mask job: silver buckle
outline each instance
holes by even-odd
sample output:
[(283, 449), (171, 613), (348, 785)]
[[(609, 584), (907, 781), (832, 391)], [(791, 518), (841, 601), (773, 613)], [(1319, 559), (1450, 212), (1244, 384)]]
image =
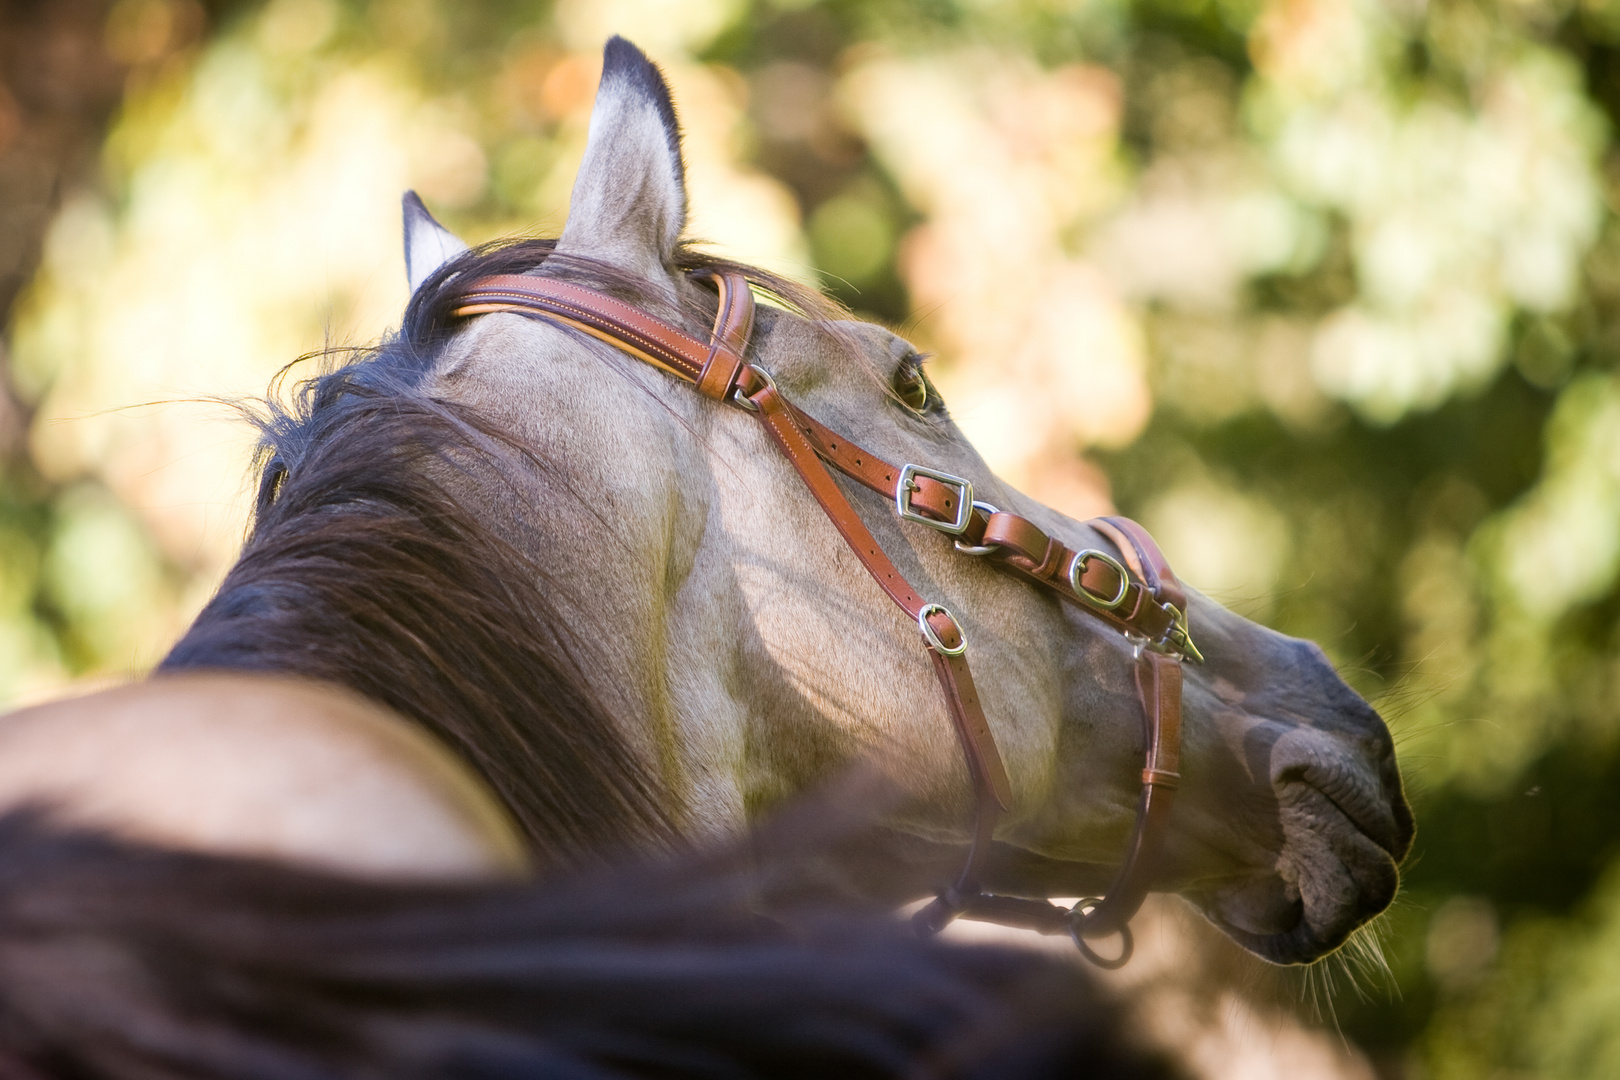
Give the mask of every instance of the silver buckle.
[[(1126, 599), (1131, 581), (1129, 574), (1120, 562), (1106, 553), (1095, 549), (1085, 549), (1078, 552), (1071, 563), (1068, 577), (1072, 588), (1077, 595), (1107, 610), (1117, 609)], [(1115, 571), (1120, 580), (1119, 591), (1111, 598), (1104, 598), (1083, 587), (1080, 580), (1086, 565), (1092, 558), (1100, 561)]]
[[(965, 631), (951, 613), (943, 605), (936, 603), (927, 603), (920, 609), (917, 618), (918, 627), (929, 647), (945, 656), (961, 656), (967, 649), (967, 637)], [(953, 648), (945, 646), (928, 621), (928, 616), (934, 612), (942, 613), (952, 621), (961, 637), (961, 643)]]
[[(960, 535), (968, 528), (973, 508), (973, 489), (970, 480), (914, 464), (907, 464), (901, 469), (895, 496), (897, 512), (901, 518), (919, 523), (951, 535)], [(955, 490), (958, 494), (957, 516), (954, 522), (942, 522), (911, 510), (911, 497), (914, 489), (913, 478), (921, 475)]]

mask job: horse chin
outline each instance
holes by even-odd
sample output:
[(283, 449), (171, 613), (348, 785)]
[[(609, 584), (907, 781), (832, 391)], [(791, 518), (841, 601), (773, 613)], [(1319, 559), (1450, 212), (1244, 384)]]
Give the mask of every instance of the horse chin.
[(1327, 795), (1301, 783), (1284, 789), (1280, 815), (1286, 840), (1274, 871), (1251, 875), (1209, 888), (1186, 892), (1189, 899), (1234, 941), (1261, 957), (1276, 964), (1308, 964), (1337, 950), (1359, 926), (1386, 908), (1398, 890), (1399, 874), (1395, 855), (1367, 833)]
[(1329, 946), (1318, 938), (1303, 917), (1289, 931), (1267, 934), (1259, 934), (1247, 931), (1206, 911), (1205, 913), (1224, 933), (1238, 944), (1268, 962), (1279, 965), (1300, 965), (1312, 963), (1331, 953), (1336, 946)]

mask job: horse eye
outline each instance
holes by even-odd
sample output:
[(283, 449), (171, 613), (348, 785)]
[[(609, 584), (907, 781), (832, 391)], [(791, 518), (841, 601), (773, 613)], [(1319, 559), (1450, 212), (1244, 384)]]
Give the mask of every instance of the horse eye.
[(915, 413), (922, 414), (929, 410), (933, 403), (934, 393), (928, 381), (915, 360), (909, 360), (902, 363), (895, 373), (892, 382), (892, 388), (895, 394), (906, 407)]

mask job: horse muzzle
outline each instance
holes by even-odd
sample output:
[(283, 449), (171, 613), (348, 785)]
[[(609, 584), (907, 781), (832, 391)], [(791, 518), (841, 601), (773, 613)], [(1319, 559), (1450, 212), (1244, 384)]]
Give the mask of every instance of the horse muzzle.
[[(1356, 929), (1390, 905), (1399, 886), (1399, 865), (1411, 847), (1415, 827), (1389, 755), (1369, 752), (1368, 740), (1300, 726), (1287, 731), (1271, 746), (1269, 775), (1282, 841), (1274, 867), (1188, 894), (1195, 903), (1235, 941), (1264, 958), (1278, 964), (1309, 963), (1339, 948)], [(1383, 723), (1368, 706), (1366, 711), (1381, 732)]]

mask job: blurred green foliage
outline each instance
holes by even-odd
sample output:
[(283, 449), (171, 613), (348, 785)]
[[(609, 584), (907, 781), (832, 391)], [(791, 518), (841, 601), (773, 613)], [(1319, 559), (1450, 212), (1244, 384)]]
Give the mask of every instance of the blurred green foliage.
[[(1193, 583), (1278, 628), (1320, 640), (1395, 728), (1421, 828), (1405, 894), (1384, 929), (1395, 994), (1340, 995), (1337, 1019), (1389, 1076), (1588, 1077), (1620, 1073), (1620, 473), (1620, 240), (1613, 133), (1620, 110), (1620, 4), (1599, 0), (623, 0), (597, 3), (287, 0), (213, 8), (206, 38), (190, 40), (184, 0), (123, 0), (110, 11), (107, 43), (130, 67), (125, 109), (109, 134), (98, 184), (69, 200), (46, 244), (45, 268), (13, 318), (14, 383), (38, 416), (0, 496), (0, 679), (7, 691), (149, 662), (222, 565), (119, 465), (122, 443), (88, 435), (69, 447), (48, 420), (136, 399), (88, 393), (129, 344), (94, 337), (95, 288), (70, 275), (92, 258), (152, 284), (152, 305), (184, 284), (185, 247), (139, 262), (150, 233), (213, 212), (197, 183), (238, 184), (218, 222), (250, 216), (264, 184), (308, 183), (318, 206), (322, 174), (277, 173), (366, 100), (387, 140), (422, 136), (376, 183), (412, 182), (472, 240), (561, 221), (602, 33), (622, 30), (672, 66), (695, 157), (694, 198), (718, 188), (717, 215), (753, 222), (731, 254), (810, 261), (824, 286), (857, 311), (904, 326), (928, 347), (962, 421), (1009, 474), (1049, 499), (1080, 509), (1101, 465), (1118, 506), (1158, 530)], [(338, 323), (365, 337), (401, 296), (366, 299), (382, 255), (279, 293), (307, 349)], [(1040, 380), (1054, 405), (1026, 447), (980, 391), (1009, 370)], [(1065, 290), (1056, 327), (1000, 354), (981, 342), (1004, 343), (1051, 280)], [(1085, 370), (1113, 378), (1091, 403), (1061, 381)]]

